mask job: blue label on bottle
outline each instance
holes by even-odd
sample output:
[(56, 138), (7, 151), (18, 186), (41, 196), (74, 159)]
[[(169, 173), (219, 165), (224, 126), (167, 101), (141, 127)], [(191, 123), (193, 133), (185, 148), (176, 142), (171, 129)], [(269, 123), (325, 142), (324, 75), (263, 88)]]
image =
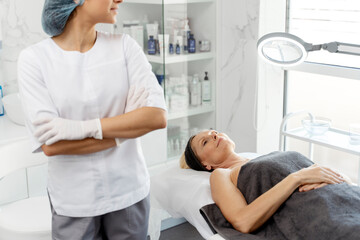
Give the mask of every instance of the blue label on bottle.
[(172, 54), (174, 53), (174, 49), (173, 44), (170, 44), (169, 47), (169, 53)]
[(154, 40), (149, 40), (148, 43), (148, 54), (153, 55), (156, 53), (155, 42)]
[(195, 39), (189, 39), (188, 50), (189, 53), (195, 53), (196, 51), (196, 44)]

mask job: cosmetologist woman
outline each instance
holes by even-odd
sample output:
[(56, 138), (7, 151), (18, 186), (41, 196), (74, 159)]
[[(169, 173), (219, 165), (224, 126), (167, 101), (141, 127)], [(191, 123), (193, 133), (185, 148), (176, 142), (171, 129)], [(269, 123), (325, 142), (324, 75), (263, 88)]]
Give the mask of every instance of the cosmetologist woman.
[(115, 23), (118, 6), (123, 0), (45, 0), (42, 16), (43, 29), (50, 37), (23, 50), (19, 56), (18, 69), (19, 89), (26, 117), (26, 126), (30, 135), (33, 152), (43, 151), (49, 158), (48, 171), (48, 193), (52, 209), (52, 239), (76, 240), (80, 239), (91, 240), (95, 239), (138, 240), (146, 240), (149, 214), (149, 198), (150, 182), (140, 144), (139, 137), (154, 130), (166, 127), (166, 108), (162, 90), (151, 70), (151, 66), (139, 45), (126, 34), (112, 34), (96, 31), (94, 26), (98, 23)]

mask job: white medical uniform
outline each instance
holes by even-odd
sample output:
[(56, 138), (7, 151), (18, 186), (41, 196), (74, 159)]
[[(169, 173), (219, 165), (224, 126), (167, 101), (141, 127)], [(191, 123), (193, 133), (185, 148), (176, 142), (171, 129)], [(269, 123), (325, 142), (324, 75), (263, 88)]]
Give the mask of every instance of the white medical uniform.
[[(19, 87), (26, 118), (26, 125), (31, 139), (33, 152), (41, 151), (41, 143), (33, 136), (34, 130), (32, 123), (35, 119), (46, 116), (77, 120), (86, 120), (116, 116), (124, 113), (128, 91), (131, 86), (144, 87), (150, 94), (143, 106), (166, 109), (162, 88), (151, 70), (151, 66), (139, 45), (128, 35), (114, 35), (101, 32), (97, 32), (97, 38), (95, 44), (89, 51), (82, 53), (75, 51), (64, 51), (50, 38), (44, 40), (23, 50), (20, 55), (18, 62)], [(139, 138), (127, 140), (117, 147), (86, 155), (60, 155), (49, 157), (48, 172), (48, 191), (54, 208), (57, 214), (72, 217), (87, 217), (100, 215), (128, 207), (143, 199), (149, 194), (150, 182)]]

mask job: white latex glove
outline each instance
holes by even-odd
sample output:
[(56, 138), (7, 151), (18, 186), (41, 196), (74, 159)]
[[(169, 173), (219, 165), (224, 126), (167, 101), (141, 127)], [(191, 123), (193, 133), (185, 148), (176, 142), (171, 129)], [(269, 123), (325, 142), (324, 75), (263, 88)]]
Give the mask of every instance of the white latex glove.
[(60, 118), (44, 118), (40, 119), (36, 119), (33, 123), (37, 128), (34, 134), (38, 139), (40, 143), (45, 143), (46, 145), (50, 145), (61, 140), (80, 140), (85, 138), (92, 137), (98, 139), (102, 139), (102, 130), (100, 120), (96, 119), (84, 121), (79, 121)]
[(144, 89), (146, 88), (142, 87), (139, 87), (135, 85), (132, 85), (129, 90), (127, 100), (125, 109), (125, 113), (127, 113), (139, 108), (144, 107), (146, 103), (146, 99), (148, 98), (149, 94), (149, 92)]
[(127, 140), (128, 139), (122, 138), (115, 138), (116, 146), (119, 147), (120, 147), (120, 146), (123, 142)]

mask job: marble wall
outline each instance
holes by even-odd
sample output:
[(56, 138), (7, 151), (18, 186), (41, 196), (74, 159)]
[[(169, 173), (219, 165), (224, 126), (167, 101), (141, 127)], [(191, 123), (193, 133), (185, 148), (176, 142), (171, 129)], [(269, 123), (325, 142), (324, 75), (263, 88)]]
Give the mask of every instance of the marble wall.
[(218, 129), (226, 133), (233, 139), (236, 144), (236, 151), (240, 152), (249, 151), (256, 152), (256, 101), (257, 65), (257, 53), (256, 46), (258, 37), (260, 0), (227, 0), (225, 1), (220, 1), (220, 27), (219, 25), (220, 42), (218, 52), (219, 69), (220, 73), (218, 99)]
[(4, 94), (6, 94), (18, 91), (17, 80), (17, 73), (16, 68), (18, 55), (22, 49), (37, 42), (46, 37), (46, 36), (41, 27), (41, 10), (45, 0), (36, 0), (32, 1), (22, 0), (0, 0), (0, 18), (2, 30), (2, 42), (3, 49), (1, 58), (2, 76), (0, 76), (0, 83), (4, 88)]

